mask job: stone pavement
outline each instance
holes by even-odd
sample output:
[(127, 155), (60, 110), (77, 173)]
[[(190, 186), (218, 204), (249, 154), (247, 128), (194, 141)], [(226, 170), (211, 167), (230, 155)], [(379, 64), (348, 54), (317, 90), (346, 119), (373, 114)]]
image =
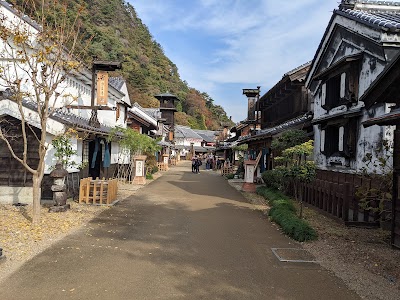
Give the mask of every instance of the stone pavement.
[(85, 227), (55, 244), (25, 264), (1, 284), (0, 300), (24, 299), (236, 299), (359, 299), (355, 294), (347, 289), (343, 282), (315, 263), (291, 263), (279, 261), (270, 248), (301, 248), (301, 246), (284, 236), (236, 190), (228, 184), (226, 180), (212, 171), (192, 174), (188, 163), (173, 168), (158, 179), (117, 205), (104, 212)]

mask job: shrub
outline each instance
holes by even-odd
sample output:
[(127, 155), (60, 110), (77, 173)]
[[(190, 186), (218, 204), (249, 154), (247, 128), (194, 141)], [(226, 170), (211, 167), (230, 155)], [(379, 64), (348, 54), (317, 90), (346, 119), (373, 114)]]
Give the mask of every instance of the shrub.
[(229, 174), (225, 175), (225, 178), (228, 179), (234, 179), (234, 176), (236, 175), (232, 174)]
[(257, 187), (257, 193), (267, 199), (272, 207), (269, 211), (270, 220), (276, 223), (282, 228), (283, 232), (292, 238), (296, 240), (301, 242), (313, 240), (317, 239), (317, 234), (315, 230), (304, 220), (299, 218), (296, 214), (296, 210), (292, 200), (283, 194), (279, 191), (270, 188), (264, 187)]
[(153, 166), (152, 171), (151, 169), (151, 174), (157, 173), (159, 169), (158, 168), (157, 166)]
[(146, 175), (146, 179), (152, 180), (153, 179), (153, 175), (151, 173), (147, 173)]
[(281, 192), (275, 189), (266, 187), (264, 186), (257, 187), (256, 193), (262, 196), (269, 201), (269, 202), (271, 205), (273, 201), (278, 200), (289, 200), (289, 198)]
[(267, 187), (270, 187), (278, 190), (283, 188), (283, 176), (282, 171), (278, 168), (279, 169), (268, 170), (262, 173), (262, 178)]

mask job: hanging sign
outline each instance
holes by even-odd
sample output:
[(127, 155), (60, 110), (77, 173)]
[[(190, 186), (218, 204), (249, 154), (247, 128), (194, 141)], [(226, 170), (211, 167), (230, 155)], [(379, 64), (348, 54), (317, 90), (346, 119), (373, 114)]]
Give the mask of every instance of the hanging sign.
[(97, 105), (107, 105), (108, 103), (108, 73), (103, 71), (99, 71), (97, 74)]
[(117, 122), (120, 117), (120, 107), (117, 103), (116, 110), (116, 120)]
[(249, 121), (253, 121), (255, 120), (255, 116), (256, 110), (255, 111), (256, 105), (256, 97), (248, 97), (248, 119)]

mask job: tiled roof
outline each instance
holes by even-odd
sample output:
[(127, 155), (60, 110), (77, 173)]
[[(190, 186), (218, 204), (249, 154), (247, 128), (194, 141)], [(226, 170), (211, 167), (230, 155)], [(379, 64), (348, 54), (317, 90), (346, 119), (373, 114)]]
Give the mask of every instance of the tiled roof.
[(194, 129), (193, 131), (202, 137), (204, 141), (208, 142), (210, 143), (215, 142), (215, 135), (217, 132), (218, 131), (204, 130), (198, 130)]
[(110, 77), (109, 80), (109, 84), (116, 89), (120, 91), (122, 87), (125, 82), (125, 80), (121, 77)]
[(187, 138), (196, 139), (200, 139), (202, 140), (203, 138), (195, 132), (189, 127), (177, 125), (175, 127), (175, 137), (178, 138)]
[(14, 6), (6, 1), (2, 1), (2, 0), (0, 1), (0, 5), (4, 7), (14, 14), (19, 17), (30, 25), (34, 28), (39, 31), (41, 31), (41, 26), (35, 21), (28, 16), (23, 14), (23, 13), (14, 8)]
[[(49, 117), (52, 119), (66, 125), (84, 130), (90, 131), (102, 134), (109, 134), (113, 128), (106, 126), (102, 125), (98, 128), (89, 125), (89, 119), (78, 116), (74, 114), (63, 111), (63, 109), (56, 109)], [(23, 106), (34, 111), (37, 111), (37, 105), (34, 101), (24, 100), (22, 101)]]
[(382, 1), (356, 1), (353, 8), (340, 7), (339, 9), (334, 11), (338, 14), (362, 23), (369, 26), (387, 31), (398, 32), (400, 31), (400, 2)]
[(159, 119), (161, 115), (160, 113), (160, 109), (158, 108), (141, 108), (143, 111), (151, 117), (157, 120)]

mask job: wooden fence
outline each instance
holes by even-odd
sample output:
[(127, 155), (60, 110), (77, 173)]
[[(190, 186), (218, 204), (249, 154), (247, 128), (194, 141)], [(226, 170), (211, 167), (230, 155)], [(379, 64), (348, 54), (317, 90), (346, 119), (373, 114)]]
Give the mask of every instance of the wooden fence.
[(340, 220), (344, 221), (346, 225), (369, 225), (374, 226), (378, 225), (379, 215), (371, 211), (361, 209), (359, 203), (359, 199), (356, 198), (355, 193), (359, 187), (368, 187), (366, 188), (376, 187), (378, 183), (370, 179), (366, 179), (356, 175), (329, 171), (318, 170), (315, 182), (302, 185), (303, 193), (303, 202), (304, 202), (317, 208), (329, 215)]

